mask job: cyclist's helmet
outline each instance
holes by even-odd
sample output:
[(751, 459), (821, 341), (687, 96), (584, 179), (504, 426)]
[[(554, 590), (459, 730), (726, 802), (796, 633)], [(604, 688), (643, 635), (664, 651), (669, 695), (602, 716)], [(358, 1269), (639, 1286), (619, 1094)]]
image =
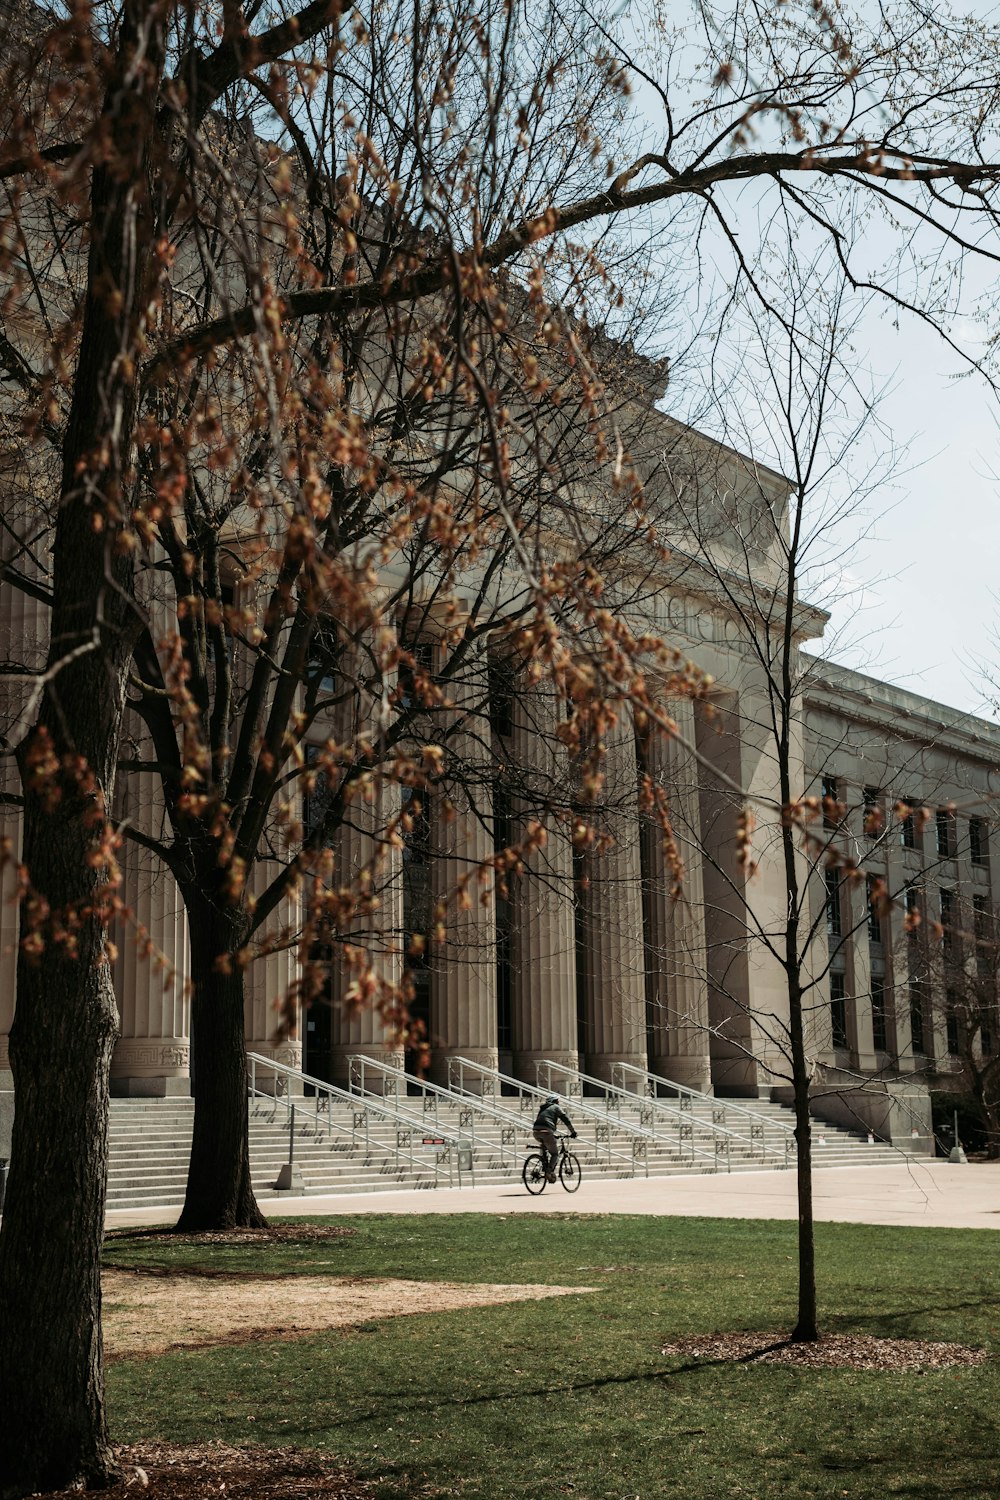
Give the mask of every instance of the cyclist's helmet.
[(546, 1104), (555, 1105), (559, 1104), (560, 1100), (558, 1095), (551, 1095), (546, 1099)]

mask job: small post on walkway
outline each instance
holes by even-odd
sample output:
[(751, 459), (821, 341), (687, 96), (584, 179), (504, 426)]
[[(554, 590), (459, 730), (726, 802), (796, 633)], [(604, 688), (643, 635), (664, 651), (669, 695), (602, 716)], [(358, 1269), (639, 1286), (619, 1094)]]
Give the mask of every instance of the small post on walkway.
[(293, 1102), (290, 1107), (288, 1162), (281, 1167), (275, 1185), (275, 1191), (294, 1192), (304, 1192), (304, 1184), (300, 1170), (294, 1164), (294, 1144), (295, 1106)]
[(967, 1164), (967, 1157), (960, 1143), (958, 1125), (958, 1111), (955, 1110), (953, 1116), (953, 1145), (949, 1154), (949, 1162), (956, 1164)]

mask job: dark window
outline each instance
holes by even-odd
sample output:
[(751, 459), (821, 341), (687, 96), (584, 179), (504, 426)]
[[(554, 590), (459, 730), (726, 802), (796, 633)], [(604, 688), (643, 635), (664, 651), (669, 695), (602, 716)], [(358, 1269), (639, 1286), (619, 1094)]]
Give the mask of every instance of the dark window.
[(941, 858), (955, 858), (956, 848), (955, 811), (951, 808), (937, 809), (935, 821), (937, 854)]
[(991, 924), (989, 898), (983, 895), (973, 895), (974, 935), (978, 942), (988, 942), (991, 935)]
[(945, 960), (952, 961), (956, 958), (958, 945), (957, 941), (956, 928), (957, 905), (954, 891), (947, 888), (940, 888), (940, 919), (942, 927), (942, 943)]
[(828, 869), (826, 873), (826, 913), (827, 931), (829, 936), (838, 938), (842, 936), (842, 909), (840, 876), (838, 869)]
[(993, 1049), (993, 1033), (991, 1024), (988, 1018), (984, 1018), (981, 1023), (980, 1030), (980, 1035), (981, 1049), (983, 1056), (991, 1056)]
[(308, 678), (310, 687), (314, 687), (318, 696), (322, 698), (331, 696), (337, 689), (344, 649), (343, 643), (335, 625), (327, 619), (316, 625), (310, 640), (308, 649), (309, 653)]
[(979, 817), (972, 817), (969, 821), (969, 838), (970, 858), (972, 863), (978, 866), (987, 866), (989, 862), (988, 827), (986, 820)]
[(433, 675), (433, 646), (431, 642), (418, 642), (409, 644), (406, 648), (409, 658), (400, 662), (398, 670), (399, 692), (399, 702), (402, 709), (416, 708), (425, 705), (428, 700), (428, 681)]
[(428, 863), (430, 855), (430, 823), (426, 793), (405, 786), (402, 790), (403, 813), (406, 819), (403, 830), (403, 866), (422, 867)]
[(864, 802), (863, 831), (868, 838), (875, 838), (881, 831), (885, 822), (883, 802), (883, 796), (881, 788), (866, 786), (863, 792)]
[(835, 1049), (844, 1050), (848, 1047), (846, 994), (845, 974), (833, 970), (830, 975), (830, 980), (832, 1044)]
[(909, 988), (911, 1035), (912, 1052), (921, 1054), (925, 1053), (925, 1026), (928, 1015), (924, 982), (920, 979), (912, 979)]
[(900, 842), (903, 847), (913, 849), (917, 848), (917, 823), (916, 818), (918, 811), (923, 809), (919, 799), (903, 796), (899, 800), (908, 810), (900, 824)]
[(915, 942), (918, 937), (921, 918), (921, 898), (919, 889), (914, 886), (907, 886), (904, 899), (906, 919), (906, 930), (911, 941)]
[(840, 811), (840, 784), (837, 777), (829, 775), (823, 775), (821, 779), (823, 804), (824, 827), (828, 829), (837, 829), (841, 820)]
[(323, 821), (330, 803), (331, 797), (326, 771), (319, 768), (316, 763), (320, 754), (319, 746), (309, 745), (306, 749), (306, 765), (308, 773), (307, 790), (304, 800), (303, 814), (306, 836), (310, 836)]
[(947, 996), (946, 1021), (946, 1044), (949, 1055), (958, 1057), (960, 1050), (960, 1035), (959, 1020), (957, 1012), (957, 998), (953, 992), (949, 991)]
[(873, 1044), (876, 1051), (886, 1051), (888, 1047), (886, 1002), (884, 977), (873, 974), (871, 978), (871, 1001)]
[(496, 735), (503, 737), (511, 735), (513, 731), (514, 681), (513, 669), (510, 661), (504, 658), (490, 658), (488, 667), (489, 713), (491, 728)]
[(871, 944), (881, 945), (883, 940), (882, 931), (882, 923), (879, 908), (879, 900), (883, 884), (874, 877), (868, 877), (866, 889), (867, 893), (867, 907), (869, 940)]

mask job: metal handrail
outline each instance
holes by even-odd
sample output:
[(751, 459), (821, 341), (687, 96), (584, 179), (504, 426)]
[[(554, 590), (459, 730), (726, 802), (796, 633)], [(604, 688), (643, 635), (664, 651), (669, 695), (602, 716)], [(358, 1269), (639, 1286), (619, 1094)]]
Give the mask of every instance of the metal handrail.
[[(464, 1098), (482, 1099), (485, 1091), (493, 1095), (505, 1084), (518, 1096), (521, 1111), (528, 1103), (534, 1107), (537, 1100), (545, 1097), (544, 1091), (513, 1077), (488, 1068), (469, 1059), (453, 1056), (448, 1059), (449, 1087), (453, 1096), (456, 1092)], [(580, 1102), (578, 1111), (594, 1123), (594, 1144), (595, 1154), (604, 1156), (610, 1164), (613, 1158), (631, 1163), (634, 1171), (636, 1162), (642, 1162), (644, 1173), (648, 1178), (649, 1172), (646, 1144), (652, 1137), (649, 1131), (627, 1122), (616, 1121), (616, 1127), (632, 1139), (631, 1155), (612, 1147), (609, 1126), (606, 1115), (602, 1117), (601, 1112)], [(467, 1070), (481, 1086), (480, 1092), (466, 1086), (465, 1076)]]
[[(435, 1119), (437, 1102), (442, 1099), (449, 1104), (462, 1106), (470, 1113), (466, 1119), (460, 1119), (461, 1128), (474, 1127), (476, 1115), (487, 1120), (491, 1119), (500, 1126), (500, 1143), (501, 1163), (506, 1166), (507, 1158), (504, 1148), (511, 1145), (517, 1150), (517, 1132), (531, 1138), (532, 1124), (525, 1122), (523, 1116), (495, 1102), (496, 1090), (494, 1086), (481, 1091), (447, 1089), (428, 1081), (407, 1076), (407, 1084), (420, 1090), (425, 1098), (432, 1098), (435, 1102)], [(393, 1080), (398, 1088), (399, 1070), (365, 1056), (350, 1058), (352, 1087), (356, 1079), (363, 1088), (367, 1072), (374, 1072), (384, 1084)], [(613, 1148), (606, 1128), (603, 1133), (595, 1130), (595, 1154), (604, 1157), (610, 1164), (614, 1159), (635, 1171), (635, 1164), (642, 1156), (634, 1152), (630, 1155)], [(487, 1069), (481, 1071), (491, 1084), (501, 1081), (516, 1082)], [(464, 1062), (469, 1069), (482, 1067), (462, 1059), (449, 1059), (449, 1082), (452, 1061)], [(488, 1150), (495, 1150), (496, 1142), (481, 1137)], [(648, 1177), (648, 1163), (644, 1161), (645, 1172)]]
[(584, 1099), (583, 1087), (589, 1085), (599, 1090), (607, 1112), (614, 1110), (620, 1120), (622, 1104), (639, 1105), (640, 1120), (644, 1125), (643, 1113), (647, 1111), (653, 1116), (653, 1135), (655, 1139), (670, 1139), (655, 1129), (655, 1115), (660, 1112), (677, 1121), (679, 1130), (689, 1132), (693, 1149), (702, 1155), (724, 1156), (731, 1171), (730, 1150), (732, 1141), (748, 1148), (750, 1158), (754, 1158), (755, 1140), (759, 1143), (761, 1160), (767, 1160), (767, 1143), (763, 1134), (748, 1137), (727, 1127), (724, 1121), (713, 1119), (700, 1122), (711, 1135), (714, 1145), (714, 1154), (693, 1146), (693, 1127), (690, 1107), (676, 1106), (653, 1096), (647, 1097), (618, 1088), (604, 1080), (556, 1062), (540, 1059), (535, 1065), (540, 1088), (543, 1074), (550, 1089), (554, 1075), (569, 1079), (575, 1101)]
[(754, 1124), (770, 1126), (784, 1135), (784, 1155), (786, 1160), (795, 1152), (794, 1127), (770, 1116), (765, 1118), (746, 1107), (727, 1099), (723, 1104), (715, 1097), (673, 1080), (667, 1080), (635, 1065), (620, 1062), (612, 1063), (612, 1086), (618, 1086), (615, 1082), (616, 1078), (621, 1078), (621, 1091), (627, 1095), (631, 1092), (624, 1087), (626, 1075), (630, 1075), (643, 1081), (643, 1095), (662, 1104), (655, 1091), (657, 1086), (664, 1083), (682, 1099), (707, 1105), (712, 1109), (714, 1115), (720, 1112), (723, 1116), (722, 1125), (729, 1112), (745, 1116), (751, 1121), (751, 1131)]
[[(442, 1099), (451, 1106), (455, 1103), (454, 1095), (431, 1082), (402, 1073), (400, 1069), (363, 1054), (348, 1056), (348, 1078), (352, 1096), (397, 1097), (401, 1080), (409, 1088), (415, 1088), (422, 1101), (422, 1118), (431, 1117), (436, 1128), (438, 1123), (438, 1101)], [(476, 1117), (497, 1120), (497, 1112), (489, 1107), (484, 1108), (468, 1103), (458, 1122), (461, 1131), (468, 1131), (468, 1140), (474, 1153), (480, 1144), (489, 1152), (495, 1151), (496, 1143), (490, 1139), (476, 1135)], [(509, 1164), (508, 1147), (514, 1145), (515, 1152), (509, 1154), (512, 1161), (516, 1152), (516, 1141), (511, 1131), (502, 1129), (499, 1146), (501, 1166)], [(375, 1074), (382, 1087), (378, 1090), (368, 1090), (368, 1074)], [(521, 1122), (511, 1114), (508, 1126), (520, 1126)]]
[[(319, 1140), (324, 1126), (328, 1142), (332, 1133), (351, 1136), (352, 1149), (357, 1149), (359, 1136), (363, 1141), (366, 1158), (383, 1151), (391, 1156), (398, 1171), (407, 1163), (414, 1173), (425, 1175), (429, 1165), (427, 1159), (416, 1154), (412, 1142), (413, 1131), (425, 1125), (417, 1116), (397, 1106), (384, 1105), (366, 1097), (360, 1109), (358, 1097), (347, 1090), (262, 1055), (250, 1052), (247, 1056), (249, 1093), (256, 1099), (271, 1101), (273, 1118), (281, 1104), (288, 1119), (293, 1105), (301, 1111), (305, 1101), (303, 1094), (289, 1092), (289, 1083), (311, 1086), (314, 1091), (313, 1137)], [(463, 1184), (463, 1173), (475, 1181), (474, 1158), (471, 1167), (463, 1168), (459, 1141), (450, 1134), (443, 1136), (446, 1150), (434, 1153), (433, 1164), (435, 1187), (443, 1175), (442, 1168), (447, 1167), (448, 1186), (455, 1185), (456, 1171), (460, 1188)], [(370, 1116), (389, 1120), (396, 1128), (393, 1142), (372, 1142), (369, 1130)], [(257, 1066), (285, 1085), (284, 1092), (266, 1090), (257, 1086)], [(350, 1127), (333, 1119), (332, 1102), (350, 1105), (352, 1123)], [(304, 1136), (309, 1134), (309, 1126), (300, 1126), (297, 1133)]]

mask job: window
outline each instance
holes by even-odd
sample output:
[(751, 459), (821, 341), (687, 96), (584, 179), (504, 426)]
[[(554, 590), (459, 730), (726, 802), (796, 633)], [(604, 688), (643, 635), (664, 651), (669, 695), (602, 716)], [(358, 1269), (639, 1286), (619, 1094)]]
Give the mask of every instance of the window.
[(866, 883), (867, 901), (867, 915), (869, 939), (870, 944), (881, 945), (883, 940), (880, 907), (883, 888), (883, 883), (875, 877), (869, 876)]
[(840, 806), (840, 784), (837, 777), (825, 774), (821, 777), (822, 791), (824, 828), (832, 830), (836, 829), (841, 822), (842, 812)]
[(905, 913), (904, 924), (905, 929), (912, 942), (916, 940), (921, 920), (921, 898), (919, 888), (911, 885), (906, 888), (904, 900)]
[(491, 657), (488, 666), (489, 718), (492, 730), (499, 738), (511, 735), (513, 731), (514, 683), (514, 674), (511, 662), (505, 658)]
[(981, 1020), (980, 1031), (980, 1035), (981, 1051), (983, 1056), (987, 1057), (991, 1055), (993, 1050), (993, 1034), (992, 1025), (989, 1019), (985, 1017)]
[(884, 976), (873, 974), (871, 978), (871, 1004), (873, 1044), (875, 1050), (883, 1052), (888, 1050), (888, 1036), (885, 989)]
[(924, 1050), (924, 1032), (925, 1012), (923, 983), (919, 980), (911, 980), (909, 994), (910, 1008), (911, 1042), (913, 1052), (922, 1054)]
[(317, 763), (320, 756), (320, 748), (314, 745), (308, 745), (305, 750), (307, 771), (306, 790), (303, 808), (303, 820), (307, 837), (311, 835), (324, 821), (331, 799), (330, 788), (326, 770), (320, 768)]
[(942, 927), (942, 939), (943, 953), (946, 961), (952, 962), (957, 958), (958, 944), (956, 929), (957, 907), (955, 893), (952, 889), (941, 887), (940, 892), (940, 919)]
[(989, 865), (988, 826), (986, 820), (980, 817), (972, 817), (969, 821), (969, 845), (971, 862), (977, 866), (984, 867)]
[(426, 804), (427, 796), (425, 792), (409, 787), (403, 787), (401, 796), (404, 821), (402, 834), (404, 872), (409, 867), (419, 868), (428, 865), (430, 858), (430, 820)]
[(974, 934), (977, 941), (988, 941), (990, 937), (990, 917), (989, 898), (982, 894), (973, 896)]
[(830, 973), (831, 1017), (832, 1043), (834, 1049), (845, 1051), (848, 1047), (846, 989), (844, 973), (834, 971)]
[(956, 849), (956, 826), (955, 812), (953, 808), (942, 808), (937, 810), (935, 818), (937, 855), (941, 858), (951, 859), (955, 857)]
[(900, 842), (903, 848), (916, 849), (918, 845), (917, 812), (923, 806), (918, 799), (903, 795), (900, 800), (909, 810), (902, 819), (900, 825)]
[(406, 648), (413, 661), (405, 660), (400, 662), (398, 672), (400, 706), (405, 709), (427, 706), (431, 700), (428, 688), (433, 676), (433, 646), (430, 641), (410, 643)]
[(842, 920), (841, 883), (838, 869), (828, 869), (825, 876), (826, 884), (826, 911), (827, 931), (829, 936), (838, 938), (842, 936), (843, 925)]
[(869, 838), (876, 838), (883, 828), (885, 823), (882, 788), (866, 786), (863, 791), (864, 806), (863, 811), (863, 832)]
[(946, 1024), (946, 1042), (948, 1054), (952, 1056), (958, 1056), (960, 1051), (960, 1031), (957, 1010), (957, 998), (953, 992), (949, 991), (947, 997)]

